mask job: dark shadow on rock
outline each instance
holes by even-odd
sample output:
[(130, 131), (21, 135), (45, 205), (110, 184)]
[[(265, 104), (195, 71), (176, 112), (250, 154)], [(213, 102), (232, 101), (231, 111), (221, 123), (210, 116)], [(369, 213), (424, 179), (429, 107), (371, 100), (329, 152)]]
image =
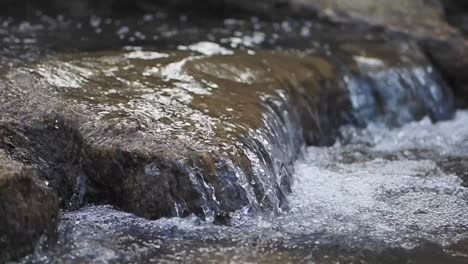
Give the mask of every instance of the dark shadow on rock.
[(38, 241), (42, 241), (43, 246), (56, 240), (56, 231), (59, 213), (57, 199), (54, 193), (44, 185), (35, 174), (35, 170), (32, 168), (11, 160), (2, 152), (0, 152), (0, 262), (17, 259), (27, 254), (32, 253), (37, 246)]

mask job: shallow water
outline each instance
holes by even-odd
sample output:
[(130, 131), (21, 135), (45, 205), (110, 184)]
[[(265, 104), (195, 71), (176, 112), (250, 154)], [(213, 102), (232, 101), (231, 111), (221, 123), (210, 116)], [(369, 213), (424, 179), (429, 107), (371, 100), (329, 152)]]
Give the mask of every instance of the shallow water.
[(296, 164), (295, 182), (290, 200), (293, 210), (299, 217), (295, 217), (296, 221), (303, 224), (299, 230), (307, 229), (346, 234), (373, 239), (381, 239), (390, 244), (411, 247), (418, 244), (417, 240), (425, 239), (446, 245), (456, 240), (466, 232), (468, 211), (466, 204), (468, 197), (468, 190), (462, 186), (463, 180), (455, 174), (445, 172), (439, 165), (443, 158), (449, 156), (465, 157), (468, 153), (467, 143), (468, 135), (466, 128), (468, 113), (459, 111), (455, 120), (434, 125), (427, 119), (406, 125), (400, 129), (390, 130), (372, 124), (368, 129), (357, 131), (351, 128), (344, 129), (345, 133), (355, 134), (347, 145), (339, 144), (329, 148), (308, 147), (305, 159)]
[[(103, 117), (101, 121), (116, 120), (144, 121), (142, 127), (158, 135), (191, 137), (193, 125), (206, 125), (207, 129), (197, 128), (205, 145), (197, 144), (196, 137), (190, 138), (191, 148), (206, 147), (213, 143), (213, 117), (224, 127), (240, 129), (239, 135), (247, 135), (242, 123), (254, 128), (265, 122), (272, 142), (279, 142), (278, 150), (266, 149), (267, 154), (275, 152), (288, 164), (303, 141), (301, 129), (294, 125), (297, 120), (289, 115), (289, 110), (279, 106), (288, 96), (279, 91), (274, 97), (251, 102), (257, 91), (264, 91), (265, 87), (249, 88), (257, 83), (271, 79), (296, 85), (310, 78), (310, 71), (326, 76), (333, 74), (330, 65), (337, 65), (341, 74), (331, 79), (345, 83), (352, 101), (351, 121), (363, 126), (375, 121), (366, 129), (343, 127), (340, 142), (329, 148), (310, 147), (296, 164), (292, 194), (287, 197), (290, 209), (280, 208), (270, 215), (255, 215), (247, 207), (232, 214), (231, 226), (217, 226), (196, 217), (163, 219), (151, 221), (109, 206), (87, 206), (76, 211), (62, 212), (57, 245), (39, 249), (21, 262), (26, 263), (126, 262), (259, 263), (317, 262), (322, 263), (402, 263), (411, 261), (421, 263), (468, 262), (468, 211), (465, 207), (468, 194), (461, 177), (467, 178), (468, 112), (460, 112), (454, 121), (432, 124), (429, 118), (393, 131), (378, 123), (401, 125), (429, 114), (432, 120), (446, 119), (451, 115), (453, 107), (450, 94), (434, 69), (411, 43), (402, 42), (362, 30), (338, 29), (306, 21), (261, 22), (256, 18), (246, 20), (194, 21), (183, 15), (171, 17), (164, 13), (149, 14), (136, 18), (93, 17), (77, 20), (61, 16), (51, 17), (38, 13), (33, 19), (26, 21), (10, 18), (0, 18), (0, 38), (5, 47), (0, 50), (0, 73), (17, 70), (17, 66), (35, 73), (72, 104), (77, 102), (94, 110), (89, 115)], [(255, 154), (262, 152), (251, 142), (253, 151), (247, 155), (267, 187), (274, 183)], [(180, 122), (154, 123), (160, 112)], [(129, 146), (150, 148), (147, 144), (158, 140), (142, 141), (137, 137)], [(306, 140), (313, 144), (319, 127), (305, 123), (312, 135)], [(256, 130), (249, 134), (260, 142), (271, 140)], [(301, 54), (325, 57), (325, 64), (319, 60), (305, 61)], [(158, 174), (158, 169), (148, 165), (144, 170), (149, 176)], [(242, 143), (238, 138), (227, 137), (232, 146)], [(230, 98), (221, 93), (212, 97), (227, 87), (231, 89)], [(276, 57), (267, 54), (284, 52), (289, 56)], [(186, 106), (192, 103), (198, 105), (197, 112)], [(102, 123), (90, 122), (90, 131), (95, 132), (93, 125)], [(230, 117), (238, 126), (228, 126)], [(243, 178), (244, 188), (252, 182)], [(315, 65), (319, 68), (312, 71), (308, 68)], [(283, 168), (280, 161), (275, 169)], [(270, 68), (279, 69), (275, 75)], [(260, 101), (272, 104), (265, 107)]]
[(306, 150), (303, 158), (295, 164), (296, 170), (292, 194), (288, 198), (292, 210), (280, 214), (251, 217), (240, 211), (235, 214), (232, 227), (218, 226), (201, 221), (197, 217), (164, 219), (150, 221), (116, 210), (109, 206), (89, 206), (75, 212), (64, 213), (59, 229), (59, 241), (56, 246), (28, 257), (22, 262), (62, 262), (91, 261), (102, 263), (148, 261), (164, 263), (173, 262), (218, 263), (385, 263), (466, 263), (468, 259), (468, 189), (463, 186), (463, 179), (445, 170), (441, 164), (448, 158), (457, 158), (461, 164), (468, 153), (468, 111), (457, 112), (455, 120), (433, 124), (427, 119), (406, 125), (399, 129), (390, 130), (382, 126), (372, 125), (366, 129), (342, 128), (343, 141), (331, 147), (311, 147)]

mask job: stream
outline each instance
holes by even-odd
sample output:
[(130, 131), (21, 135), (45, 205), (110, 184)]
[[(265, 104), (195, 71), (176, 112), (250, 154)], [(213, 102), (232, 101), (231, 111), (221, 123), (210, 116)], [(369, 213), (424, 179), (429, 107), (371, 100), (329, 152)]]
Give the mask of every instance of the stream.
[(364, 130), (346, 126), (341, 129), (342, 140), (331, 147), (310, 147), (305, 150), (303, 156), (295, 165), (294, 183), (290, 201), (290, 210), (276, 214), (253, 217), (242, 211), (233, 214), (234, 221), (230, 227), (217, 226), (193, 216), (184, 219), (174, 218), (151, 221), (118, 211), (110, 206), (88, 206), (77, 211), (65, 213), (61, 216), (58, 245), (49, 250), (41, 251), (24, 259), (23, 263), (57, 262), (66, 263), (89, 261), (99, 263), (127, 262), (192, 263), (433, 263), (465, 263), (468, 259), (468, 191), (466, 187), (468, 162), (468, 111), (458, 111), (454, 120), (433, 124), (428, 118), (391, 130), (375, 123)]
[[(173, 11), (155, 9), (145, 14), (115, 14), (78, 17), (28, 10), (28, 17), (0, 15), (0, 199), (0, 213), (6, 212), (5, 224), (0, 234), (0, 248), (12, 251), (0, 256), (0, 264), (4, 259), (22, 263), (383, 263), (468, 263), (468, 110), (459, 109), (461, 90), (454, 90), (432, 54), (421, 44), (427, 32), (411, 35), (397, 26), (387, 30), (374, 25), (354, 21), (281, 17), (271, 20), (250, 16), (207, 18)], [(31, 200), (44, 207), (32, 209)], [(431, 42), (446, 41), (442, 35)], [(34, 197), (47, 197), (46, 203)], [(417, 9), (426, 4), (418, 1)]]

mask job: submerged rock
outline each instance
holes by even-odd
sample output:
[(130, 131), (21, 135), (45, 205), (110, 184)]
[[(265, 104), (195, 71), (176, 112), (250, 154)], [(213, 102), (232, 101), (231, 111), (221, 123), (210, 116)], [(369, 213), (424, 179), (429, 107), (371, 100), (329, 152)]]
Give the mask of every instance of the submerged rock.
[(39, 240), (44, 240), (54, 241), (56, 234), (56, 230), (58, 219), (58, 203), (55, 195), (38, 181), (32, 169), (17, 162), (11, 160), (2, 152), (0, 152), (0, 256), (0, 262), (19, 258), (32, 252)]

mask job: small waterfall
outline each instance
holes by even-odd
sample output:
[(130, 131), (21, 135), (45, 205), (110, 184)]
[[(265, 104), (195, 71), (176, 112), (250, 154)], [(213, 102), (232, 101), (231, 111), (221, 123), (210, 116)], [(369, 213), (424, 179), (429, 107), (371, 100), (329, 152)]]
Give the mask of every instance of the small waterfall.
[[(216, 44), (208, 45), (210, 51), (154, 52), (150, 51), (95, 53), (61, 56), (25, 67), (10, 74), (9, 84), (13, 91), (25, 92), (32, 89), (41, 96), (25, 99), (24, 105), (43, 105), (47, 101), (56, 115), (52, 121), (58, 128), (54, 133), (72, 133), (77, 150), (66, 166), (82, 180), (67, 182), (68, 192), (57, 181), (55, 186), (59, 193), (66, 193), (62, 200), (109, 202), (128, 211), (150, 218), (169, 216), (185, 216), (193, 213), (209, 219), (229, 219), (229, 213), (242, 209), (254, 213), (272, 210), (278, 212), (288, 209), (287, 197), (293, 183), (293, 164), (306, 145), (330, 145), (337, 139), (339, 126), (352, 123), (364, 126), (372, 122), (381, 122), (389, 126), (400, 126), (407, 122), (420, 119), (427, 115), (434, 121), (449, 118), (453, 112), (453, 99), (450, 92), (416, 47), (403, 48), (386, 43), (372, 44), (371, 48), (348, 43), (331, 53), (284, 51), (257, 51), (254, 55), (225, 49)], [(53, 167), (54, 161), (43, 155), (38, 167), (51, 168), (47, 173), (54, 175), (60, 172)], [(39, 142), (35, 147), (41, 147), (41, 139), (32, 134), (27, 136)], [(44, 113), (39, 112), (30, 119), (41, 119)], [(82, 183), (88, 185), (84, 194)]]

